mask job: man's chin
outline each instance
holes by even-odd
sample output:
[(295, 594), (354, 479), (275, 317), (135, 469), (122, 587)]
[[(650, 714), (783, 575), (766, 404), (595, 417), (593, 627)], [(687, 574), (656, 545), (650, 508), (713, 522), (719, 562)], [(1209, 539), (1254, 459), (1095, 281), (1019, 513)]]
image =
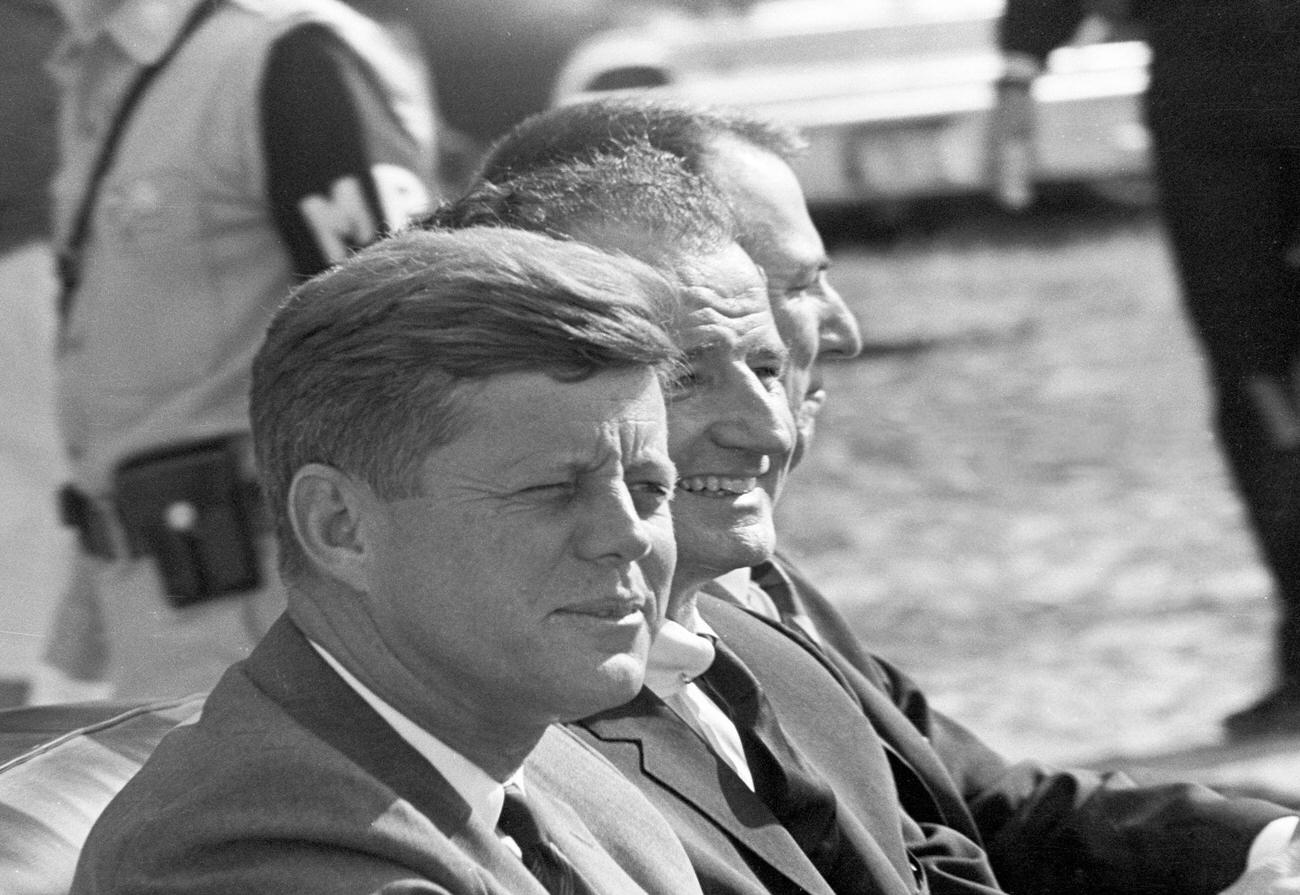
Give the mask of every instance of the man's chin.
[(572, 692), (573, 698), (562, 721), (578, 720), (625, 704), (636, 697), (643, 685), (647, 660), (644, 654), (625, 654), (613, 655), (596, 670), (586, 687)]
[(714, 532), (696, 539), (688, 529), (678, 529), (678, 564), (673, 585), (674, 597), (680, 592), (737, 569), (750, 567), (770, 559), (775, 549), (775, 532), (770, 520), (764, 520), (724, 534)]

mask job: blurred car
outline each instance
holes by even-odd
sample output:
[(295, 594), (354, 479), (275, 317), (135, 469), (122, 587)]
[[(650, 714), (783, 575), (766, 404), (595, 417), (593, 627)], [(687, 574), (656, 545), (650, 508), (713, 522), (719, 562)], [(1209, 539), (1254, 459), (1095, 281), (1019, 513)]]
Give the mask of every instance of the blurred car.
[(577, 48), (598, 35), (643, 27), (674, 8), (674, 0), (344, 0), (360, 12), (391, 27), (422, 57), (431, 77), (440, 119), (443, 180), (451, 192), (465, 185), (489, 144), (521, 119), (548, 108), (559, 71)]
[(1149, 170), (1148, 135), (1141, 121), (1140, 97), (1147, 83), (1148, 48), (1139, 40), (1118, 39), (1113, 28), (1098, 18), (1090, 21), (1072, 44), (1053, 52), (1046, 71), (1033, 85), (1037, 125), (1027, 145), (990, 152), (989, 125), (1003, 63), (994, 35), (1004, 0), (680, 0), (639, 24), (600, 31), (578, 44), (558, 73), (550, 102), (559, 105), (616, 89), (750, 109), (804, 129), (812, 146), (796, 167), (812, 204), (852, 203), (995, 191), (1004, 195), (1048, 183), (1077, 182), (1108, 184), (1144, 179)]

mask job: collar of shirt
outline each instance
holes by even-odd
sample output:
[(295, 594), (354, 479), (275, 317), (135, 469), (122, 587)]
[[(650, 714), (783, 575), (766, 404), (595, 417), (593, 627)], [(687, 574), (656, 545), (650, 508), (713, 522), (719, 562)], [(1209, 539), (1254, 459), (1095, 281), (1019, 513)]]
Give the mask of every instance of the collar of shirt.
[(695, 611), (684, 620), (685, 624), (667, 619), (661, 626), (653, 639), (647, 662), (645, 686), (665, 701), (709, 668), (713, 660), (715, 651), (713, 642), (717, 637)]
[[(702, 587), (703, 591), (768, 619), (797, 626), (802, 634), (820, 646), (825, 646), (824, 639), (811, 619), (795, 600), (784, 612), (758, 581), (754, 580), (755, 569), (741, 568), (725, 574), (708, 582)], [(768, 575), (778, 575), (787, 589), (794, 590), (788, 576), (775, 562), (768, 564)]]
[(126, 0), (115, 7), (100, 0), (69, 0), (64, 12), (68, 30), (56, 48), (48, 67), (57, 77), (69, 68), (77, 55), (102, 37), (110, 41), (140, 66), (147, 66), (159, 60), (170, 46), (193, 11), (204, 0)]
[(750, 790), (754, 790), (753, 776), (748, 766), (739, 732), (723, 710), (693, 681), (711, 665), (716, 651), (714, 645), (717, 635), (696, 611), (678, 621), (667, 620), (654, 637), (647, 666), (646, 686), (657, 696), (689, 727), (707, 743), (716, 756), (726, 763)]
[(472, 814), (493, 830), (497, 827), (504, 799), (505, 785), (513, 785), (526, 794), (522, 768), (503, 783), (498, 783), (485, 771), (391, 706), (362, 683), (345, 668), (327, 650), (310, 640), (312, 646), (339, 676), (405, 741), (435, 768), (470, 807)]
[(747, 567), (742, 567), (719, 576), (706, 583), (701, 589), (705, 592), (737, 605), (744, 606), (769, 617), (776, 617), (777, 609), (765, 593), (752, 582), (751, 570)]

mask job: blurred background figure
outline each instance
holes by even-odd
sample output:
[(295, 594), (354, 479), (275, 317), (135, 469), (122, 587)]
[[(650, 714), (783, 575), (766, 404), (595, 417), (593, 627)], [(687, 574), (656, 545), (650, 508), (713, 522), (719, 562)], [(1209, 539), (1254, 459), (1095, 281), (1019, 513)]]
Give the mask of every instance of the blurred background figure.
[(249, 363), (271, 314), (294, 283), (340, 260), (427, 207), (433, 184), (434, 116), (424, 69), (372, 21), (330, 0), (56, 0), (67, 29), (49, 64), (61, 90), (59, 133), (62, 161), (53, 186), (60, 279), (57, 358), (59, 419), (70, 467), (70, 485), (61, 492), (62, 515), (79, 534), (77, 566), (55, 619), (46, 654), (51, 666), (73, 680), (106, 680), (123, 699), (207, 690), (228, 664), (242, 657), (284, 606), (271, 543), (251, 474), (246, 405)]
[(998, 37), (1008, 63), (996, 121), (1007, 130), (1028, 127), (1028, 89), (1050, 50), (1068, 40), (1088, 12), (1103, 4), (1111, 15), (1129, 13), (1142, 27), (1153, 54), (1145, 111), (1153, 137), (1160, 202), (1182, 284), (1186, 309), (1204, 351), (1217, 402), (1217, 435), (1279, 597), (1281, 615), (1277, 631), (1277, 683), (1260, 701), (1224, 719), (1231, 737), (1300, 731), (1300, 362), (1300, 122), (1300, 4), (1290, 0), (1135, 0), (1100, 4), (1077, 0), (1008, 0)]
[(55, 288), (49, 244), (48, 180), (53, 168), (57, 93), (42, 65), (57, 40), (60, 24), (56, 9), (45, 0), (10, 0), (0, 5), (0, 147), (0, 302), (4, 307), (0, 338), (0, 386), (5, 424), (0, 429), (0, 578), (6, 589), (0, 600), (0, 706), (22, 702), (41, 650), (42, 634), (66, 573), (69, 542), (58, 525), (50, 495), (64, 475), (52, 416), (52, 347)]
[(431, 69), (440, 118), (439, 153), (442, 181), (451, 193), (467, 187), (481, 157), (491, 142), (523, 118), (548, 108), (557, 76), (570, 54), (586, 39), (614, 27), (654, 21), (671, 3), (643, 0), (517, 0), (485, 3), (478, 0), (346, 0), (350, 6), (372, 19), (399, 28)]

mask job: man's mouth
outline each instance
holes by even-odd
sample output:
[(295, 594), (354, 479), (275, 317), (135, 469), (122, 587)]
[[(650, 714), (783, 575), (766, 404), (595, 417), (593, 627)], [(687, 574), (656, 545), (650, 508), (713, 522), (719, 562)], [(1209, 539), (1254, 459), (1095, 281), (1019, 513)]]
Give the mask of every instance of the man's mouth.
[(589, 601), (584, 603), (567, 606), (559, 611), (564, 614), (582, 616), (609, 621), (618, 621), (634, 614), (641, 614), (644, 609), (644, 602), (639, 600), (615, 599), (606, 599)]
[(706, 475), (704, 476), (689, 476), (679, 479), (676, 486), (679, 491), (705, 496), (721, 498), (749, 493), (758, 487), (757, 477), (737, 477)]
[(821, 402), (825, 400), (825, 393), (822, 380), (819, 377), (810, 382), (805, 392), (803, 400), (807, 402)]

